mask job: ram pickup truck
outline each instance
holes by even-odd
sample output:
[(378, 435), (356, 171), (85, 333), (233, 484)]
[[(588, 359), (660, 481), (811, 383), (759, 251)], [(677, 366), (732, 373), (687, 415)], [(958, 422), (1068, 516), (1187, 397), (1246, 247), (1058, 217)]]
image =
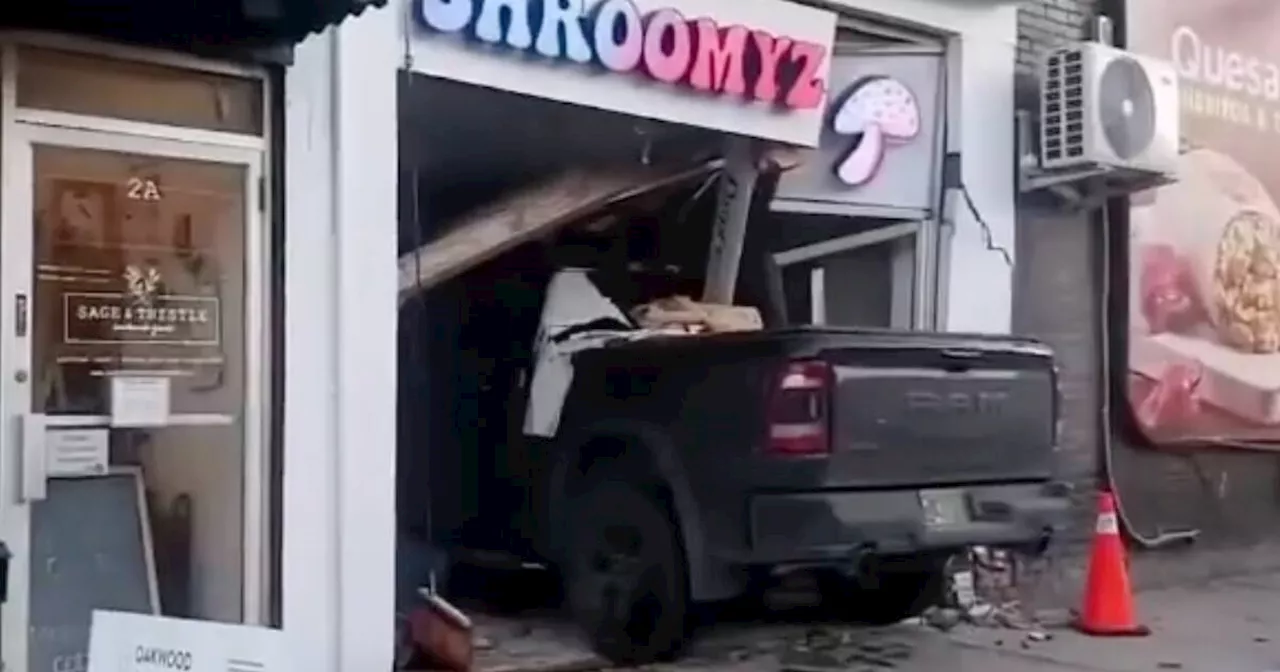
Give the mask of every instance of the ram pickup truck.
[(1068, 510), (1064, 491), (1053, 479), (1059, 399), (1053, 353), (1040, 343), (1013, 337), (823, 328), (790, 328), (693, 336), (644, 331), (629, 319), (626, 306), (600, 292), (590, 272), (565, 270), (548, 287), (531, 372), (515, 398), (526, 400), (521, 443), (504, 446), (506, 460), (536, 454), (520, 531), (561, 574), (568, 602), (600, 652), (616, 661), (644, 662), (674, 655), (685, 640), (686, 618), (694, 604), (731, 599), (751, 590), (758, 577), (808, 570), (826, 576), (825, 598), (847, 590), (850, 615), (872, 623), (888, 623), (917, 614), (939, 597), (947, 557), (971, 545), (1043, 550)]

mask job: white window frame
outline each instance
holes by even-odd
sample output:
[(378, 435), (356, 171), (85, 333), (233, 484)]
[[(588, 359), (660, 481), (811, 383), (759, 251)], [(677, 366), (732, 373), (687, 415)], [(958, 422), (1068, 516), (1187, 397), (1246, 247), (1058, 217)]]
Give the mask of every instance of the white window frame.
[[(896, 247), (892, 262), (891, 327), (903, 329), (930, 330), (934, 327), (932, 318), (934, 302), (930, 288), (936, 275), (929, 260), (935, 248), (933, 241), (937, 228), (934, 223), (917, 221), (888, 224), (878, 228), (790, 249), (772, 254), (774, 263), (781, 269), (792, 265), (817, 262), (823, 258), (861, 248), (910, 240), (912, 244), (901, 244)], [(815, 266), (810, 273), (811, 321), (817, 325), (826, 324), (826, 303), (825, 270), (820, 266)]]
[[(865, 246), (884, 244), (896, 245), (891, 261), (890, 300), (890, 328), (907, 330), (915, 328), (916, 315), (913, 309), (916, 305), (915, 245), (905, 244), (907, 235), (885, 241), (870, 243)], [(819, 263), (810, 269), (810, 322), (815, 325), (828, 325), (828, 294), (826, 284), (826, 268)], [(810, 261), (818, 262), (825, 257), (818, 257)], [(844, 251), (858, 248), (846, 248)]]
[(819, 326), (827, 325), (827, 305), (825, 268), (816, 264), (810, 271), (810, 323)]

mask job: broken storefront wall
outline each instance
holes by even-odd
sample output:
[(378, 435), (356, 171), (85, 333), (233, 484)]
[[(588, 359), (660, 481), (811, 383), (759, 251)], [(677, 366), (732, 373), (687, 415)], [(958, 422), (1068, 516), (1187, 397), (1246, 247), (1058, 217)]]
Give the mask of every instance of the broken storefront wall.
[(465, 215), (457, 221), (443, 226), (444, 234), (400, 258), (399, 266), (401, 303), (421, 292), (461, 274), (522, 244), (549, 237), (562, 228), (649, 194), (692, 184), (717, 172), (724, 166), (719, 159), (693, 165), (666, 169), (646, 169), (640, 166), (601, 170), (573, 170), (532, 185)]
[[(483, 24), (486, 6), (475, 2), (468, 17), (419, 14), (413, 24), (413, 70), (466, 83), (752, 136), (759, 141), (732, 141), (723, 159), (664, 166), (639, 165), (569, 170), (476, 209), (437, 229), (444, 232), (399, 259), (401, 303), (527, 243), (550, 238), (567, 227), (609, 226), (619, 206), (647, 195), (670, 193), (718, 180), (720, 195), (707, 274), (708, 287), (703, 297), (669, 297), (627, 316), (585, 283), (577, 282), (573, 308), (599, 307), (587, 320), (605, 317), (640, 323), (628, 329), (599, 329), (578, 333), (553, 347), (554, 333), (537, 336), (538, 371), (557, 374), (552, 381), (530, 380), (531, 388), (553, 390), (530, 394), (530, 400), (561, 398), (572, 374), (569, 355), (576, 349), (595, 347), (613, 339), (724, 328), (716, 324), (733, 289), (756, 173), (783, 172), (778, 196), (828, 207), (856, 206), (842, 214), (858, 217), (859, 211), (920, 222), (935, 212), (937, 181), (918, 179), (937, 170), (941, 53), (917, 53), (848, 59), (830, 90), (841, 94), (812, 108), (798, 105), (781, 114), (757, 100), (743, 106), (740, 94), (759, 97), (760, 82), (744, 82), (741, 91), (722, 82), (696, 95), (696, 52), (682, 65), (671, 53), (657, 54), (675, 64), (659, 87), (622, 68), (585, 78), (587, 70), (563, 66), (576, 60), (564, 44), (550, 45), (541, 39), (546, 15), (530, 20), (527, 35), (518, 21), (504, 30)], [(835, 30), (830, 16), (810, 24), (813, 10), (802, 8), (798, 14), (765, 27), (800, 39), (810, 34), (829, 45)], [(679, 43), (680, 35), (696, 29), (656, 3), (642, 3), (634, 14), (667, 17), (639, 34), (641, 61), (656, 26)], [(717, 7), (716, 25), (759, 27), (766, 2)], [(525, 434), (554, 435), (559, 405), (527, 409)], [(759, 316), (732, 312), (731, 329), (759, 327)], [(766, 142), (812, 145), (820, 138), (818, 150), (800, 153), (771, 146)], [(465, 48), (464, 35), (493, 43), (500, 48), (482, 51)], [(820, 126), (832, 111), (828, 104), (841, 106), (840, 122), (828, 129)], [(583, 324), (577, 315), (543, 323), (569, 328)], [(571, 284), (583, 278), (561, 273), (550, 284)], [(629, 2), (601, 3), (623, 15)], [(557, 358), (563, 366), (547, 366), (546, 358)], [(810, 176), (791, 181), (788, 172)]]

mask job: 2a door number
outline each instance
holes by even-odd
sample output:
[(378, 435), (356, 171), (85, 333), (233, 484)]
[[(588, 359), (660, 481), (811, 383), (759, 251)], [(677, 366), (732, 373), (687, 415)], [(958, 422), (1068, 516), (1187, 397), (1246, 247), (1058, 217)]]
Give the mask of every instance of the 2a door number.
[(158, 184), (155, 180), (133, 177), (127, 180), (126, 187), (126, 197), (131, 200), (148, 201), (160, 201), (162, 197)]

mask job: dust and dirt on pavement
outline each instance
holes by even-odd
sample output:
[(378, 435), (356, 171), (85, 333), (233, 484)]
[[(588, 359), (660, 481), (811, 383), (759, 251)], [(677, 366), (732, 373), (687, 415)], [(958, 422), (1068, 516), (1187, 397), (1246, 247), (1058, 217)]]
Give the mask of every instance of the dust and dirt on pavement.
[[(817, 596), (801, 588), (775, 591), (756, 609), (733, 607), (704, 615), (704, 623), (693, 631), (689, 646), (678, 661), (639, 669), (661, 672), (669, 670), (766, 671), (772, 672), (897, 671), (930, 669), (934, 659), (941, 664), (958, 655), (973, 657), (977, 652), (959, 653), (947, 633), (978, 629), (986, 632), (1011, 652), (1033, 650), (1044, 642), (1052, 641), (1070, 618), (1065, 610), (1043, 609), (1033, 595), (1048, 573), (1047, 561), (977, 547), (955, 566), (946, 603), (927, 610), (922, 616), (892, 626), (869, 628), (832, 619)], [(575, 626), (554, 610), (505, 616), (483, 615), (476, 617), (476, 669), (488, 672), (584, 672), (609, 668), (609, 663), (593, 653)]]

